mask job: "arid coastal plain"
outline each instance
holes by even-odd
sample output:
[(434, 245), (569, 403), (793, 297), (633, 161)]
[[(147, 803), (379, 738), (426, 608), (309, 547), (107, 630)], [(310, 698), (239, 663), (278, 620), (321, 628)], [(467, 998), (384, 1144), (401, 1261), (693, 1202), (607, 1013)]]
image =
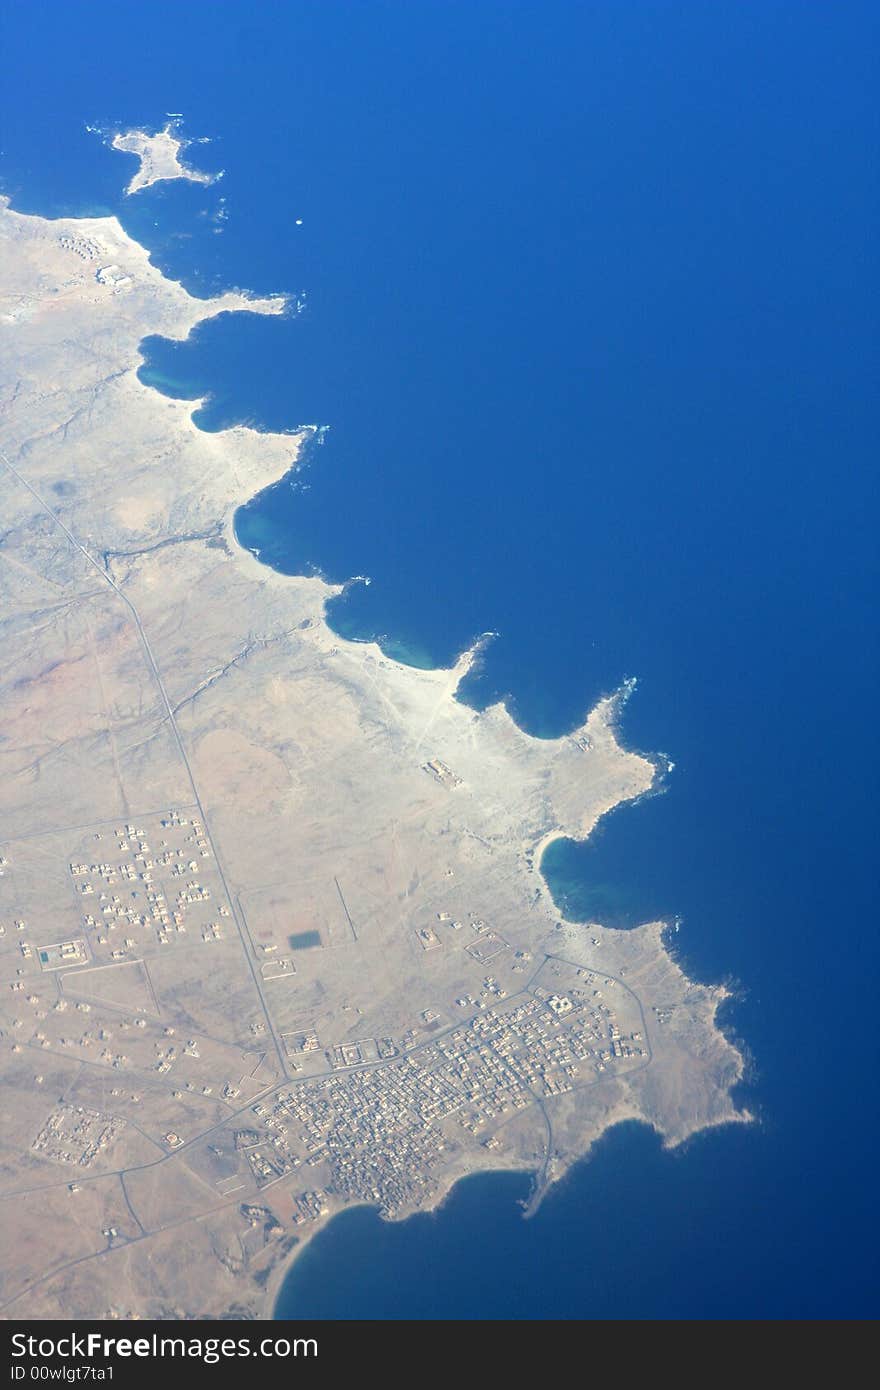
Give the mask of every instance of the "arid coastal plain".
[[(569, 736), (541, 741), (521, 731), (501, 704), (478, 714), (455, 697), (475, 653), (445, 670), (417, 670), (334, 634), (323, 615), (334, 588), (318, 577), (282, 578), (235, 544), (234, 509), (293, 467), (309, 433), (199, 432), (189, 402), (167, 399), (138, 381), (141, 339), (154, 333), (181, 340), (203, 319), (221, 313), (284, 313), (285, 302), (233, 293), (201, 301), (161, 274), (114, 218), (49, 221), (1, 206), (0, 519), (0, 1063), (2, 1068), (0, 1309), (5, 1317), (270, 1317), (275, 1288), (293, 1253), (346, 1204), (373, 1203), (391, 1220), (437, 1205), (459, 1177), (489, 1167), (534, 1171), (538, 1196), (616, 1122), (640, 1118), (675, 1146), (700, 1129), (746, 1118), (731, 1097), (743, 1060), (715, 1023), (725, 989), (692, 983), (666, 951), (661, 922), (624, 932), (563, 921), (540, 874), (540, 851), (554, 836), (586, 837), (606, 811), (651, 789), (656, 767), (617, 740), (620, 693), (599, 703)], [(115, 143), (142, 156), (129, 192), (174, 173), (173, 136), (132, 132)]]

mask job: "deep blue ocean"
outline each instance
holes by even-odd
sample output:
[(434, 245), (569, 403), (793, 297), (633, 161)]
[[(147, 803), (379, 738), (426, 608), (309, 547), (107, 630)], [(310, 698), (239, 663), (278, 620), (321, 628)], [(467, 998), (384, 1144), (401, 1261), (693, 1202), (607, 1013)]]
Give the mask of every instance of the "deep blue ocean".
[[(16, 2), (4, 6), (0, 176), (17, 209), (51, 215), (115, 211), (163, 269), (202, 295), (233, 285), (305, 296), (298, 317), (222, 316), (181, 345), (150, 341), (143, 378), (178, 396), (211, 395), (200, 424), (328, 425), (300, 474), (241, 504), (237, 534), (279, 569), (372, 577), (335, 605), (330, 620), (345, 635), (376, 636), (415, 663), (447, 662), (483, 630), (499, 632), (465, 693), (477, 705), (504, 695), (524, 728), (544, 736), (569, 729), (600, 694), (638, 676), (623, 722), (624, 741), (675, 760), (665, 793), (614, 813), (594, 842), (554, 848), (554, 884), (562, 902), (596, 906), (621, 925), (662, 913), (682, 920), (675, 946), (692, 975), (737, 985), (724, 1022), (752, 1058), (741, 1098), (761, 1122), (714, 1132), (671, 1154), (638, 1125), (616, 1130), (523, 1222), (527, 1176), (487, 1175), (462, 1183), (439, 1214), (389, 1228), (366, 1208), (336, 1219), (293, 1266), (277, 1314), (330, 1317), (863, 1317), (877, 1315), (878, 925), (876, 908), (878, 409), (878, 19), (872, 3), (742, 5), (395, 0), (124, 6)], [(84, 127), (160, 126), (167, 112), (182, 112), (193, 165), (226, 174), (212, 187), (169, 183), (124, 201), (134, 164)]]

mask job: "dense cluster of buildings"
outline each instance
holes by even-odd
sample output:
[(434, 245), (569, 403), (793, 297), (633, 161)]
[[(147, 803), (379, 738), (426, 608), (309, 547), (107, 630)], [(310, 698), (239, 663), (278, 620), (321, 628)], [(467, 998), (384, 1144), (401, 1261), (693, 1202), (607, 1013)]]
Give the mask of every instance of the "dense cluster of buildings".
[(32, 1144), (33, 1151), (51, 1159), (88, 1168), (100, 1153), (108, 1148), (124, 1126), (124, 1121), (118, 1117), (108, 1116), (78, 1105), (61, 1105), (51, 1113)]
[(618, 1064), (647, 1055), (640, 1031), (623, 1032), (615, 1007), (603, 997), (602, 982), (587, 971), (579, 971), (576, 986), (564, 995), (537, 987), (503, 1004), (504, 991), (498, 988), (498, 1007), (487, 1007), (460, 1026), (418, 1046), (392, 1061), (302, 1082), (253, 1107), (261, 1128), (236, 1132), (236, 1146), (246, 1152), (253, 1177), (263, 1186), (295, 1167), (326, 1165), (329, 1190), (341, 1197), (374, 1203), (388, 1216), (425, 1202), (443, 1151), (456, 1144), (460, 1131), (484, 1136), (486, 1147), (498, 1147), (497, 1131), (511, 1116), (533, 1103), (565, 1092)]
[[(450, 912), (440, 911), (437, 930), (424, 926), (419, 934), (426, 951), (442, 946), (439, 931), (459, 932), (468, 923), (476, 938), (464, 948), (472, 963), (486, 969), (490, 957), (505, 957), (479, 987), (453, 1001), (462, 1023), (444, 1026), (444, 1013), (423, 1009), (420, 1024), (398, 1037), (349, 1038), (324, 1050), (310, 1028), (282, 1035), (292, 1069), (299, 1070), (305, 1053), (326, 1072), (288, 1082), (282, 1089), (253, 1103), (245, 1124), (233, 1129), (237, 1173), (261, 1190), (302, 1168), (314, 1170), (313, 1185), (295, 1200), (296, 1221), (311, 1221), (326, 1213), (328, 1196), (374, 1204), (389, 1217), (429, 1203), (443, 1156), (475, 1137), (491, 1150), (504, 1144), (503, 1126), (523, 1110), (648, 1058), (638, 1005), (622, 983), (549, 956), (527, 985), (510, 994), (507, 970), (523, 973), (532, 960), (528, 951), (516, 951), (471, 912), (454, 921)], [(88, 909), (84, 917), (89, 953), (108, 962), (141, 957), (148, 942), (156, 952), (189, 928), (206, 940), (219, 939), (229, 906), (214, 906), (220, 883), (203, 825), (173, 810), (149, 825), (125, 824), (94, 841), (116, 841), (113, 848), (70, 863), (73, 886)], [(62, 1107), (51, 1114), (32, 1147), (47, 1156), (87, 1166), (114, 1138), (114, 1121), (82, 1109)], [(162, 1076), (184, 1057), (199, 1059), (198, 1039), (176, 1041), (173, 1025), (155, 1042), (150, 1067)], [(76, 1045), (100, 1047), (100, 1060), (119, 1069), (129, 1059), (112, 1051), (110, 1028), (96, 1025)], [(43, 970), (66, 965), (71, 942), (40, 949)], [(209, 1074), (185, 1086), (208, 1097), (219, 1083)], [(174, 1130), (163, 1137), (169, 1153), (185, 1142)], [(145, 1029), (143, 1017), (115, 1022), (120, 1029)], [(231, 1102), (239, 1088), (228, 1082), (222, 1096)], [(434, 776), (446, 776), (445, 765), (428, 766)], [(32, 1042), (49, 1047), (49, 1039), (38, 1031)], [(264, 1021), (249, 1025), (254, 1036), (265, 1031)], [(26, 936), (26, 922), (16, 918), (16, 930)], [(57, 1046), (73, 1046), (75, 1039), (59, 1038)], [(68, 1007), (59, 997), (53, 1009)]]

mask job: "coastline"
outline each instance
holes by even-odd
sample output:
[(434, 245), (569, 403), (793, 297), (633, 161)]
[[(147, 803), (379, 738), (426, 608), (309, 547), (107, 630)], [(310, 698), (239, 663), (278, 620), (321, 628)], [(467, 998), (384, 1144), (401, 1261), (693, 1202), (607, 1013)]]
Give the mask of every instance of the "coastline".
[[(624, 750), (615, 736), (621, 708), (632, 682), (597, 703), (579, 728), (589, 740), (589, 753), (579, 750), (570, 735), (555, 739), (535, 739), (520, 728), (504, 700), (476, 712), (455, 697), (485, 642), (485, 634), (446, 668), (418, 668), (387, 655), (377, 641), (363, 642), (342, 637), (326, 621), (325, 602), (345, 589), (315, 576), (283, 576), (236, 542), (233, 519), (241, 502), (289, 471), (314, 426), (279, 435), (237, 425), (217, 433), (202, 430), (192, 417), (199, 403), (168, 397), (138, 377), (145, 334), (140, 334), (121, 373), (117, 356), (111, 386), (116, 408), (148, 430), (161, 400), (165, 428), (181, 447), (189, 440), (185, 520), (193, 525), (211, 517), (219, 525), (233, 569), (253, 584), (254, 595), (278, 594), (280, 600), (310, 615), (300, 626), (309, 649), (325, 656), (343, 652), (351, 671), (373, 667), (387, 698), (420, 712), (416, 750), (437, 718), (451, 719), (453, 705), (499, 747), (512, 746), (537, 769), (548, 755), (558, 764), (557, 809), (537, 842), (539, 847), (564, 835), (584, 840), (611, 808), (650, 792), (658, 770), (650, 759)], [(234, 292), (200, 301), (154, 268), (146, 250), (126, 234), (116, 218), (101, 219), (57, 219), (63, 234), (94, 236), (126, 267), (131, 265), (144, 284), (139, 306), (151, 313), (150, 332), (181, 340), (200, 322), (220, 312), (284, 312), (284, 301), (277, 298), (252, 299)], [(700, 1128), (747, 1117), (722, 1104), (723, 1118), (703, 1114), (690, 1126), (673, 1132), (647, 1117), (627, 1088), (609, 1078), (590, 1081), (591, 1094), (611, 1088), (614, 1095), (585, 1132), (573, 1112), (564, 1120), (571, 1133), (553, 1153), (547, 1179), (552, 1183), (590, 1150), (597, 1137), (623, 1120), (638, 1118), (662, 1132), (672, 1147)], [(155, 488), (163, 486), (152, 473), (126, 487), (122, 511), (110, 495), (94, 520), (100, 532), (112, 536), (121, 523), (132, 537), (132, 556), (154, 548), (168, 530)], [(436, 1210), (462, 1178), (474, 1171), (534, 1171), (516, 1152), (501, 1162), (463, 1151), (460, 1160), (440, 1178), (429, 1199), (412, 1210)], [(629, 941), (618, 945), (628, 963), (646, 943), (678, 989), (683, 976), (662, 948), (662, 924), (648, 924), (626, 934)], [(609, 768), (606, 792), (595, 792), (592, 806), (584, 810), (581, 759)], [(519, 853), (536, 873), (539, 895), (553, 896), (538, 864), (534, 865), (535, 839), (523, 839)], [(23, 234), (47, 220), (15, 213), (5, 203), (0, 209)], [(699, 1021), (711, 1034), (718, 992), (702, 990), (706, 1002)], [(576, 924), (564, 923), (568, 946), (579, 953), (585, 948)], [(175, 477), (167, 480), (169, 506), (178, 505)], [(294, 1248), (294, 1260), (324, 1222)], [(619, 935), (599, 926), (604, 941)], [(392, 1218), (402, 1220), (412, 1212), (404, 1208)], [(535, 1195), (539, 1201), (546, 1185), (542, 1178)], [(273, 1274), (267, 1286), (278, 1293)]]
[[(872, 20), (864, 6), (669, 16), (661, 27), (643, 7), (519, 9), (502, 25), (475, 25), (463, 7), (339, 19), (329, 6), (175, 12), (170, 30), (129, 8), (104, 16), (19, 4), (9, 13), (0, 188), (15, 210), (47, 219), (16, 237), (0, 211), (0, 447), (24, 483), (2, 474), (0, 748), (0, 1064), (7, 1121), (0, 1139), (0, 1319), (264, 1317), (267, 1266), (304, 1239), (274, 1313), (294, 1319), (343, 1319), (596, 1321), (871, 1317), (876, 1310), (870, 1061), (876, 1045), (872, 779), (876, 521), (872, 219)], [(621, 1084), (654, 1120), (612, 1128), (525, 1223), (526, 1171), (457, 1183), (436, 1218), (389, 1223), (367, 1207), (307, 1238), (327, 1189), (389, 1193), (387, 1148), (356, 1119), (360, 1094), (379, 1115), (386, 1081), (357, 1070), (314, 1082), (335, 1046), (422, 1029), (424, 1009), (469, 1024), (490, 974), (508, 991), (506, 1018), (528, 998), (506, 955), (468, 967), (472, 912), (522, 951), (566, 955), (551, 898), (525, 856), (546, 842), (541, 868), (565, 916), (621, 930), (571, 929), (591, 967), (622, 974), (643, 1000), (656, 1063)], [(187, 833), (158, 824), (193, 795), (132, 614), (109, 575), (142, 620), (235, 902), (216, 942), (201, 939), (223, 900), (215, 858), (199, 877), (215, 906), (188, 905), (183, 937), (120, 925), (104, 947), (83, 920), (98, 898), (140, 887), (69, 876), (69, 864), (121, 863), (113, 828), (133, 824), (176, 853)], [(640, 682), (617, 725), (620, 747), (676, 766), (576, 838), (607, 797), (602, 764), (556, 745), (631, 674)], [(161, 273), (201, 301), (232, 291), (291, 296), (282, 316), (208, 319), (183, 342), (161, 336), (163, 317), (184, 305), (115, 238), (88, 263), (56, 242), (113, 213)], [(322, 633), (322, 584), (370, 575), (325, 604), (330, 628), (413, 666), (449, 667), (484, 627), (499, 634), (455, 694), (475, 711), (501, 699), (536, 751), (501, 719), (440, 714), (416, 747), (441, 688)], [(125, 1127), (86, 1170), (33, 1148), (64, 1097)], [(443, 1179), (461, 1144), (505, 1164), (540, 1148), (541, 1111), (517, 1126), (522, 1143), (483, 1151), (510, 1093), (499, 1089), (495, 1116), (475, 1134), (473, 1107), (438, 1124), (445, 1155), (405, 1171)], [(111, 146), (115, 134), (160, 132), (173, 119), (178, 162), (221, 182), (160, 181), (126, 196), (141, 159)], [(193, 418), (201, 430), (328, 422), (280, 483), (294, 452), (243, 434), (205, 440), (163, 396), (207, 397)], [(247, 1125), (271, 1146), (275, 1122), (300, 1166), (262, 1195), (232, 1131)], [(18, 947), (82, 938), (97, 975), (40, 974)], [(296, 950), (296, 981), (254, 985), (268, 947), (323, 924), (324, 950)], [(567, 1153), (585, 1145), (601, 1107), (560, 1093), (545, 1103)], [(316, 1056), (279, 1059), (271, 1028), (316, 1027)], [(228, 500), (242, 541), (266, 563), (316, 578), (286, 585), (236, 557)], [(156, 1072), (165, 1023), (202, 1053)], [(629, 956), (617, 948), (625, 929), (658, 918), (668, 927)], [(711, 982), (724, 989), (711, 1025), (742, 1058), (739, 1085), (708, 1020)], [(725, 1088), (754, 1123), (715, 1131)], [(90, 1014), (52, 1012), (57, 990), (80, 998), (94, 985)], [(436, 755), (464, 780), (448, 793), (422, 767)], [(114, 376), (137, 365), (136, 332), (151, 400)], [(627, 1047), (633, 1024), (597, 978)], [(414, 928), (433, 927), (443, 948), (419, 955)], [(117, 264), (132, 286), (97, 285), (96, 272)], [(159, 866), (154, 880), (173, 906), (181, 884)], [(840, 935), (849, 969), (831, 969), (828, 943)], [(361, 943), (346, 939), (336, 874)], [(420, 1048), (401, 1069), (414, 1078), (432, 1069)], [(330, 1143), (311, 1166), (311, 1118)], [(271, 1233), (234, 1200), (271, 1209)], [(267, 1056), (231, 1107), (223, 1096)], [(535, 987), (571, 994), (546, 968)], [(491, 1043), (521, 1052), (520, 1027)], [(559, 787), (581, 787), (555, 815)], [(665, 973), (667, 955), (695, 987)]]
[(138, 129), (115, 132), (109, 142), (111, 149), (135, 155), (139, 160), (139, 166), (125, 190), (125, 195), (130, 196), (159, 182), (179, 179), (209, 186), (222, 177), (222, 173), (208, 174), (194, 169), (183, 163), (179, 156), (192, 142), (176, 135), (180, 125), (172, 119), (159, 131), (152, 134)]
[[(253, 500), (253, 495), (232, 505), (224, 521), (222, 533), (236, 553), (236, 560), (262, 581), (281, 588), (295, 580), (322, 587), (322, 621), (332, 641), (372, 651), (376, 660), (405, 671), (429, 671), (449, 677), (456, 699), (461, 685), (494, 633), (483, 633), (448, 666), (417, 667), (390, 654), (378, 638), (348, 638), (331, 626), (326, 613), (327, 604), (363, 577), (357, 576), (334, 582), (319, 574), (286, 574), (264, 561), (238, 539), (234, 522), (238, 509)], [(524, 1207), (523, 1220), (536, 1215), (548, 1191), (580, 1164), (589, 1162), (596, 1142), (616, 1126), (635, 1121), (659, 1136), (665, 1149), (679, 1149), (699, 1133), (733, 1124), (752, 1124), (754, 1116), (744, 1109), (694, 1127), (690, 1133), (671, 1139), (633, 1108), (595, 1135), (585, 1153), (572, 1154), (552, 1176), (539, 1183), (539, 1169), (521, 1162), (499, 1162), (448, 1176), (429, 1205), (379, 1219), (398, 1223), (422, 1213), (436, 1215), (446, 1206), (456, 1188), (470, 1178), (508, 1172), (529, 1175), (533, 1186)], [(569, 736), (594, 732), (597, 724), (624, 750), (636, 757), (652, 770), (644, 787), (630, 795), (612, 800), (581, 827), (576, 842), (586, 842), (606, 815), (664, 792), (664, 780), (675, 766), (665, 753), (649, 753), (626, 745), (620, 737), (625, 706), (638, 685), (636, 677), (626, 677), (618, 688), (598, 698), (581, 722), (565, 732)], [(265, 1286), (260, 1317), (273, 1320), (279, 1296), (294, 1265), (320, 1233), (327, 1229), (337, 1217), (360, 1206), (379, 1212), (375, 1204), (342, 1205), (300, 1235), (295, 1249), (275, 1264)], [(549, 830), (536, 845), (523, 844), (523, 852), (534, 862), (542, 886), (563, 923), (574, 927), (584, 924), (565, 918), (540, 865), (546, 848), (560, 838), (571, 838), (558, 826)], [(483, 715), (498, 711), (520, 730), (505, 698), (478, 711)], [(631, 930), (656, 930), (658, 941), (668, 950), (663, 939), (670, 922), (644, 923)], [(304, 434), (302, 447), (326, 425), (291, 427), (290, 435)], [(206, 398), (188, 400), (192, 428), (202, 430), (193, 417)], [(253, 434), (280, 437), (277, 431), (254, 430), (245, 426), (230, 426), (216, 433), (223, 434), (236, 429), (249, 429)], [(713, 985), (719, 996), (713, 1013), (732, 996), (724, 985)], [(294, 459), (286, 470), (264, 486), (270, 486), (297, 471), (298, 459)], [(160, 388), (140, 381), (144, 389), (163, 394)], [(603, 931), (617, 930), (596, 924)]]
[(746, 1109), (698, 1128), (671, 1142), (639, 1113), (623, 1114), (594, 1138), (587, 1151), (573, 1156), (548, 1180), (538, 1186), (538, 1170), (531, 1165), (513, 1162), (506, 1163), (495, 1161), (488, 1165), (452, 1176), (436, 1194), (436, 1200), (426, 1207), (388, 1217), (381, 1214), (375, 1204), (363, 1203), (342, 1206), (329, 1214), (302, 1236), (293, 1250), (274, 1264), (264, 1287), (264, 1295), (257, 1318), (261, 1321), (278, 1320), (277, 1307), (286, 1283), (297, 1262), (308, 1250), (314, 1239), (329, 1229), (339, 1217), (359, 1209), (374, 1212), (379, 1220), (402, 1225), (418, 1215), (439, 1217), (462, 1185), (467, 1185), (469, 1181), (507, 1175), (521, 1175), (530, 1179), (530, 1191), (518, 1204), (522, 1208), (520, 1220), (529, 1221), (538, 1216), (545, 1198), (578, 1170), (593, 1163), (595, 1146), (622, 1125), (635, 1124), (657, 1138), (664, 1152), (679, 1152), (684, 1155), (692, 1141), (717, 1130), (731, 1126), (750, 1125), (758, 1122), (758, 1117)]
[[(665, 753), (649, 753), (629, 747), (620, 738), (624, 709), (638, 685), (637, 677), (625, 677), (617, 689), (598, 699), (580, 724), (567, 731), (563, 738), (585, 733), (594, 738), (598, 731), (645, 766), (645, 784), (631, 794), (614, 799), (579, 826), (579, 834), (570, 836), (560, 824), (547, 831), (535, 847), (525, 843), (522, 850), (534, 863), (543, 892), (549, 897), (563, 924), (574, 928), (585, 924), (566, 919), (540, 866), (546, 846), (563, 837), (585, 842), (604, 818), (614, 811), (664, 792), (663, 780), (674, 766)], [(345, 592), (358, 576), (335, 582), (318, 575), (286, 575), (261, 559), (237, 540), (234, 518), (239, 507), (254, 499), (250, 497), (230, 504), (223, 526), (223, 534), (233, 546), (237, 563), (246, 568), (255, 567), (255, 575), (282, 589), (293, 581), (321, 587), (321, 618), (327, 640), (355, 648), (367, 649), (385, 665), (406, 672), (428, 672), (449, 678), (453, 695), (458, 699), (458, 690), (493, 633), (482, 634), (447, 667), (415, 667), (388, 654), (378, 639), (346, 638), (331, 626), (326, 615), (326, 603)], [(745, 1109), (714, 1120), (711, 1125), (699, 1124), (683, 1136), (671, 1139), (635, 1111), (622, 1114), (614, 1125), (636, 1119), (661, 1136), (665, 1148), (676, 1148), (704, 1129), (752, 1122), (753, 1116)], [(221, 436), (244, 430), (255, 436), (277, 439), (302, 437), (296, 456), (283, 472), (262, 486), (270, 486), (296, 471), (298, 454), (306, 442), (325, 426), (292, 426), (289, 436), (238, 425), (216, 432)], [(594, 1144), (606, 1129), (595, 1136), (584, 1154), (570, 1156), (560, 1172), (535, 1190), (529, 1215), (536, 1211), (548, 1188), (581, 1160), (588, 1161)], [(471, 1170), (452, 1177), (438, 1192), (436, 1202), (423, 1209), (434, 1213), (443, 1206), (458, 1183), (475, 1174)], [(634, 933), (653, 933), (664, 952), (670, 954), (663, 938), (671, 925), (668, 921), (646, 922), (628, 930)], [(332, 1213), (306, 1238), (301, 1238), (279, 1281), (279, 1288), (291, 1266), (317, 1233), (348, 1207)], [(483, 717), (497, 713), (522, 732), (505, 698), (477, 712)], [(477, 1172), (524, 1172), (537, 1177), (537, 1171), (520, 1163), (501, 1164), (495, 1163)], [(709, 985), (716, 999), (712, 1014), (713, 1022), (718, 1008), (732, 996), (723, 984)], [(203, 400), (186, 401), (192, 429), (205, 434), (193, 417)], [(144, 390), (163, 394), (159, 389), (137, 380)], [(389, 1219), (406, 1220), (415, 1210)], [(618, 930), (593, 923), (604, 933)], [(733, 1040), (721, 1030), (728, 1043)]]

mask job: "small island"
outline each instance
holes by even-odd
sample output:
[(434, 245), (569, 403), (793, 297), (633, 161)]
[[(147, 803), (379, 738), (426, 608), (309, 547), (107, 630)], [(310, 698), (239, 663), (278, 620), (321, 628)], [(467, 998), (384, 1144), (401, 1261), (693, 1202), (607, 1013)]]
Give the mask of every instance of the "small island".
[(115, 134), (111, 142), (112, 149), (136, 155), (141, 163), (125, 190), (126, 195), (132, 195), (160, 181), (181, 179), (202, 184), (212, 184), (220, 178), (221, 174), (212, 175), (192, 169), (181, 162), (180, 155), (188, 143), (177, 135), (174, 123), (170, 123), (155, 135), (139, 130)]

